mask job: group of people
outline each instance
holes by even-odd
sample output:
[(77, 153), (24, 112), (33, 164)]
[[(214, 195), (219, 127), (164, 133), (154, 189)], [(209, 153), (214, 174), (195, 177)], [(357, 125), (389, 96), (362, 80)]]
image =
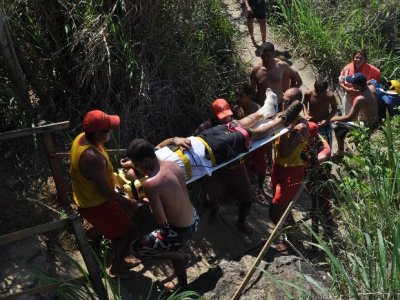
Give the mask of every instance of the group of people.
[[(142, 199), (129, 199), (114, 190), (113, 168), (104, 145), (110, 138), (110, 131), (119, 127), (120, 119), (117, 115), (109, 115), (99, 110), (89, 111), (82, 122), (83, 132), (74, 139), (70, 153), (74, 201), (77, 205), (79, 213), (112, 243), (113, 257), (108, 271), (110, 275), (125, 278), (133, 274), (128, 270), (147, 257), (171, 260), (180, 286), (187, 285), (186, 266), (189, 256), (179, 250), (195, 233), (199, 224), (199, 215), (190, 200), (185, 181), (193, 176), (207, 174), (212, 167), (230, 160), (240, 153), (249, 151), (252, 142), (265, 138), (278, 129), (286, 127), (290, 130), (276, 139), (270, 148), (262, 147), (246, 155), (246, 161), (251, 161), (250, 169), (257, 175), (259, 189), (263, 188), (268, 167), (271, 168), (271, 187), (274, 193), (269, 212), (270, 219), (276, 224), (302, 185), (305, 174), (312, 166), (320, 165), (330, 158), (332, 143), (332, 122), (340, 123), (335, 130), (338, 143), (348, 129), (345, 122), (353, 121), (357, 118), (370, 128), (375, 128), (378, 121), (375, 89), (366, 83), (369, 79), (378, 77), (379, 70), (371, 66), (366, 67), (364, 51), (353, 54), (353, 62), (342, 72), (340, 84), (349, 96), (351, 107), (344, 116), (335, 116), (338, 110), (335, 96), (328, 88), (328, 82), (320, 78), (315, 83), (314, 90), (306, 92), (304, 96), (299, 87), (302, 83), (300, 76), (283, 60), (275, 57), (274, 45), (265, 41), (260, 48), (260, 62), (251, 69), (248, 83), (235, 86), (236, 104), (233, 109), (225, 99), (219, 98), (212, 103), (213, 118), (201, 124), (189, 138), (177, 137), (169, 138), (154, 146), (145, 139), (134, 139), (128, 147), (126, 159), (121, 160), (121, 164), (132, 178), (148, 178), (141, 183), (146, 197)], [(202, 197), (205, 208), (209, 210), (208, 223), (212, 224), (218, 214), (218, 201), (224, 187), (230, 187), (240, 202), (236, 226), (249, 236), (251, 232), (245, 221), (250, 211), (253, 193), (244, 160), (238, 160), (205, 177)], [(132, 241), (135, 229), (126, 209), (136, 209), (140, 202), (147, 203), (158, 228), (139, 239)], [(274, 96), (277, 100), (276, 114), (272, 116), (266, 112), (267, 99)], [(330, 204), (326, 200), (319, 206), (328, 212)], [(165, 286), (171, 290), (176, 287), (171, 281)], [(360, 53), (362, 64), (358, 65)], [(126, 254), (132, 252), (137, 258)], [(339, 145), (340, 155), (343, 148)]]

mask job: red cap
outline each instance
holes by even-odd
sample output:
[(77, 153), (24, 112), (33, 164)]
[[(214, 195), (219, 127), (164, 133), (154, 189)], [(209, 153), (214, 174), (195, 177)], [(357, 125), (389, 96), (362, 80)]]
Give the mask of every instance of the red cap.
[(230, 107), (228, 103), (225, 99), (219, 98), (220, 99), (216, 99), (212, 104), (212, 108), (213, 112), (217, 117), (220, 120), (224, 119), (227, 116), (232, 116), (233, 114)]
[(85, 116), (83, 120), (82, 126), (84, 131), (88, 133), (92, 133), (107, 130), (111, 130), (119, 127), (120, 123), (120, 117), (116, 115), (108, 115), (102, 111), (100, 110), (93, 110), (88, 112)]
[(309, 121), (308, 123), (310, 136), (315, 136), (317, 135), (319, 130), (319, 126), (316, 123), (312, 122)]

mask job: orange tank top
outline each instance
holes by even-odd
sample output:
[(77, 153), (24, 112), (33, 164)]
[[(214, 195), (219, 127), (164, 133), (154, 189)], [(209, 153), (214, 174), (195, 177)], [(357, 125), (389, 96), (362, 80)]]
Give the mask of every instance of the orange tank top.
[[(304, 162), (300, 157), (301, 154), (305, 148), (307, 144), (307, 140), (303, 141), (296, 146), (291, 153), (291, 154), (286, 157), (281, 157), (279, 154), (280, 137), (275, 141), (274, 145), (275, 163), (279, 164), (281, 166), (285, 167), (289, 167), (304, 166)], [(288, 134), (290, 139), (290, 131)]]
[(108, 200), (101, 195), (91, 181), (84, 176), (81, 172), (79, 166), (80, 157), (87, 149), (91, 148), (93, 149), (103, 156), (106, 161), (106, 176), (111, 188), (114, 188), (113, 168), (109, 157), (104, 146), (99, 149), (90, 144), (81, 144), (81, 141), (84, 136), (84, 133), (80, 133), (74, 140), (70, 152), (70, 169), (72, 181), (73, 198), (78, 207), (82, 207), (82, 208), (99, 206)]

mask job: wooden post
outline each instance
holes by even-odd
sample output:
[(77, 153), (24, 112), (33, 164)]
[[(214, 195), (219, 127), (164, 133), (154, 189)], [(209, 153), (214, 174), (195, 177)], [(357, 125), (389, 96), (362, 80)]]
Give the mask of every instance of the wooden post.
[(80, 217), (76, 214), (70, 216), (71, 221), (75, 234), (81, 253), (88, 270), (91, 281), (92, 281), (93, 287), (97, 295), (99, 300), (108, 300), (108, 295), (103, 283), (100, 273), (100, 269), (94, 257), (86, 236), (81, 225)]
[(57, 196), (60, 203), (67, 211), (68, 215), (72, 213), (72, 210), (69, 205), (69, 200), (66, 186), (65, 181), (63, 174), (63, 167), (60, 161), (56, 156), (56, 151), (50, 132), (44, 132), (40, 135), (42, 135), (42, 139), (47, 153), (48, 159), (57, 191)]

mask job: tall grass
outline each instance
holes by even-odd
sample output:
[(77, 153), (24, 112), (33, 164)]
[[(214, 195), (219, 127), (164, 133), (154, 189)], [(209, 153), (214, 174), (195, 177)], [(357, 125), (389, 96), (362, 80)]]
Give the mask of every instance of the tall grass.
[(366, 1), (290, 0), (277, 0), (268, 2), (273, 9), (270, 15), (270, 22), (276, 26), (276, 31), (284, 34), (299, 52), (313, 61), (320, 73), (330, 76), (334, 84), (336, 84), (338, 75), (342, 67), (351, 60), (351, 55), (354, 50), (360, 48), (366, 48), (369, 53), (369, 62), (379, 67), (386, 79), (400, 78), (400, 69), (398, 63), (400, 56), (400, 40), (399, 36), (400, 20), (400, 8), (397, 1), (384, 1), (370, 0)]
[(335, 283), (333, 287), (331, 296), (343, 298), (349, 297), (356, 299), (400, 299), (400, 180), (399, 176), (400, 166), (400, 145), (399, 140), (394, 138), (400, 134), (399, 117), (391, 120), (387, 118), (384, 131), (374, 134), (371, 140), (365, 131), (352, 131), (352, 139), (357, 148), (353, 157), (347, 158), (339, 179), (333, 183), (334, 190), (338, 204), (340, 230), (333, 252), (314, 232), (313, 234), (319, 243), (318, 247), (327, 253), (331, 264), (331, 273)]
[[(124, 147), (133, 137), (142, 136), (156, 143), (166, 136), (190, 134), (198, 123), (208, 117), (209, 105), (216, 97), (227, 95), (233, 83), (238, 81), (242, 70), (235, 49), (235, 31), (222, 14), (220, 0), (206, 0), (186, 1), (182, 0), (148, 1), (141, 0), (129, 1), (63, 1), (59, 0), (17, 1), (3, 0), (23, 68), (26, 73), (31, 90), (38, 98), (40, 116), (52, 121), (69, 119), (72, 123), (72, 130), (76, 132), (84, 113), (90, 109), (97, 108), (120, 114), (122, 118), (122, 134), (120, 140)], [(0, 77), (0, 85), (6, 88), (7, 77)], [(6, 104), (0, 114), (7, 114)]]

